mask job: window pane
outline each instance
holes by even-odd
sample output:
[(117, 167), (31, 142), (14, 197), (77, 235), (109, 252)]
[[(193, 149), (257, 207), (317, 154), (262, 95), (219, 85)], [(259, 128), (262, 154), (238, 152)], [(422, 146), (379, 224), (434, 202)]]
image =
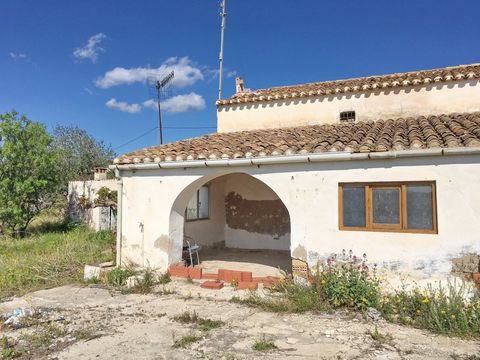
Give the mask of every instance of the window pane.
[(407, 185), (407, 225), (409, 229), (433, 229), (432, 199), (432, 187), (429, 185)]
[(187, 205), (186, 214), (187, 221), (188, 220), (193, 220), (198, 218), (197, 215), (197, 196), (198, 192), (195, 192), (195, 193)]
[(348, 227), (366, 227), (365, 204), (365, 188), (363, 187), (343, 186), (343, 226)]
[(210, 217), (209, 216), (209, 201), (208, 203), (209, 197), (209, 188), (206, 186), (199, 188), (199, 218), (201, 219)]
[(399, 195), (401, 190), (397, 188), (382, 188), (378, 187), (372, 189), (373, 223), (380, 224), (400, 224), (400, 200)]

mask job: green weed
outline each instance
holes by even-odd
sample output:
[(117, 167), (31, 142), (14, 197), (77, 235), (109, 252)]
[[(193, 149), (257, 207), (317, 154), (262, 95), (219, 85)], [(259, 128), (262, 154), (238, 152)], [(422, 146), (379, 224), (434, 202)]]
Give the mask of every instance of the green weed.
[(385, 318), (390, 321), (421, 328), (427, 329), (433, 332), (463, 337), (467, 336), (480, 337), (480, 297), (478, 293), (469, 299), (464, 282), (460, 285), (452, 283), (445, 287), (434, 288), (430, 285), (424, 290), (416, 288), (409, 290), (403, 289), (395, 293), (383, 297), (379, 306)]
[(204, 331), (209, 331), (213, 329), (221, 327), (224, 323), (220, 320), (215, 320), (203, 318), (199, 317), (195, 311), (192, 312), (186, 311), (182, 313), (173, 317), (172, 319), (177, 322), (185, 324), (196, 324), (199, 330)]
[(377, 326), (375, 326), (374, 330), (370, 332), (370, 335), (372, 339), (380, 345), (385, 344), (392, 345), (393, 343), (393, 336), (390, 334), (389, 333), (383, 334), (379, 331)]
[(7, 337), (8, 336), (3, 335), (0, 340), (0, 360), (9, 360), (14, 358), (15, 357), (15, 353), (13, 347), (10, 343)]
[(259, 340), (258, 340), (253, 344), (252, 349), (256, 351), (260, 351), (265, 352), (272, 350), (278, 349), (279, 348), (275, 345), (273, 341), (267, 340), (264, 338)]
[(0, 299), (15, 295), (22, 295), (28, 292), (44, 288), (54, 287), (76, 282), (83, 282), (83, 270), (85, 264), (112, 261), (114, 257), (113, 248), (115, 239), (112, 233), (104, 231), (96, 233), (88, 230), (83, 226), (74, 228), (65, 232), (53, 232), (33, 235), (22, 239), (0, 239), (0, 293)]
[(194, 343), (202, 339), (202, 337), (195, 335), (187, 335), (175, 341), (172, 347), (175, 348), (185, 348)]
[(135, 274), (132, 270), (128, 269), (120, 268), (115, 268), (107, 273), (107, 281), (108, 285), (117, 287), (124, 286), (126, 283), (127, 279)]

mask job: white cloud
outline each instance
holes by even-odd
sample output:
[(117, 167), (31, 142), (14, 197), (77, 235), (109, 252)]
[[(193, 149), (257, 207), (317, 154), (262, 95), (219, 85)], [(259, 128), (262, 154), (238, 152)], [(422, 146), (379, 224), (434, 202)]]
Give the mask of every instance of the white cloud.
[[(209, 80), (212, 80), (218, 78), (219, 74), (219, 69), (208, 69), (208, 67), (205, 71), (205, 72), (208, 76)], [(236, 76), (237, 74), (238, 73), (234, 70), (223, 69), (223, 73), (226, 78), (231, 78)]]
[[(165, 100), (161, 102), (161, 109), (171, 113), (179, 113), (188, 111), (192, 110), (199, 111), (204, 109), (206, 105), (204, 98), (200, 95), (193, 92), (187, 94), (174, 96)], [(157, 103), (154, 99), (150, 99), (142, 103), (144, 107), (154, 109), (152, 110), (157, 110)]]
[(173, 57), (166, 60), (162, 65), (157, 68), (152, 69), (143, 67), (131, 68), (127, 69), (122, 67), (117, 67), (107, 72), (101, 77), (97, 79), (95, 83), (97, 87), (104, 88), (108, 88), (124, 84), (131, 84), (136, 82), (145, 83), (149, 79), (159, 79), (174, 70), (174, 78), (171, 83), (171, 86), (181, 88), (192, 85), (198, 81), (204, 78), (202, 71), (196, 66), (192, 62), (188, 57), (176, 58), (178, 57)]
[(17, 53), (9, 52), (10, 57), (14, 60), (15, 60), (26, 59), (24, 60), (28, 59), (28, 56), (26, 54), (22, 53)]
[(27, 55), (24, 53), (19, 53), (9, 52), (9, 57), (15, 61), (24, 61), (31, 64), (36, 65), (34, 62), (32, 62), (28, 55)]
[(118, 101), (114, 98), (113, 98), (106, 102), (106, 106), (111, 109), (115, 109), (124, 112), (133, 113), (137, 113), (141, 111), (141, 105), (139, 104), (129, 104), (125, 102), (121, 101)]
[(76, 48), (73, 53), (74, 57), (81, 59), (90, 59), (94, 64), (97, 60), (99, 52), (103, 51), (105, 50), (98, 45), (106, 38), (106, 35), (102, 33), (97, 34), (92, 36), (88, 39), (87, 44), (83, 47)]

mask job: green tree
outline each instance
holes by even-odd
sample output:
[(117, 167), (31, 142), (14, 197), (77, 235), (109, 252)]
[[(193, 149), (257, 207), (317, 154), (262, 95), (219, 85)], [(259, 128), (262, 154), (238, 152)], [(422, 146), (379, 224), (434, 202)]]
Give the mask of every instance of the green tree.
[(52, 146), (52, 138), (48, 133), (43, 125), (29, 120), (24, 116), (19, 117), (16, 111), (0, 115), (0, 225), (14, 236), (23, 235), (30, 221), (42, 210), (50, 206), (55, 198), (56, 190), (58, 189), (59, 179), (58, 154)]
[(61, 154), (61, 164), (64, 186), (68, 185), (68, 181), (83, 180), (83, 181), (93, 179), (93, 167), (104, 167), (110, 165), (115, 155), (111, 147), (106, 145), (102, 141), (98, 141), (88, 134), (85, 130), (75, 127), (57, 125), (54, 130), (53, 134), (54, 138), (54, 146)]

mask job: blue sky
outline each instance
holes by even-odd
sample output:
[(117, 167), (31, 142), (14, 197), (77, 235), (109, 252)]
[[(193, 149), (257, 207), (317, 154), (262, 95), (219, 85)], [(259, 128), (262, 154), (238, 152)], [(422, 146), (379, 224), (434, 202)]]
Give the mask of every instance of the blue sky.
[[(14, 109), (34, 120), (45, 123), (50, 130), (55, 124), (76, 125), (113, 146), (118, 153), (156, 144), (158, 136), (155, 130), (135, 141), (129, 141), (157, 126), (157, 115), (150, 107), (148, 86), (142, 81), (146, 73), (163, 74), (174, 67), (178, 76), (166, 95), (165, 106), (165, 141), (172, 141), (215, 131), (220, 18), (218, 0), (101, 0), (66, 1), (56, 0), (0, 0), (0, 113)], [(245, 79), (246, 87), (253, 89), (274, 86), (423, 69), (480, 62), (480, 27), (478, 21), (480, 0), (415, 0), (405, 1), (341, 0), (329, 1), (307, 0), (227, 0), (227, 20), (224, 68), (224, 98), (234, 93), (234, 75), (240, 75)]]

